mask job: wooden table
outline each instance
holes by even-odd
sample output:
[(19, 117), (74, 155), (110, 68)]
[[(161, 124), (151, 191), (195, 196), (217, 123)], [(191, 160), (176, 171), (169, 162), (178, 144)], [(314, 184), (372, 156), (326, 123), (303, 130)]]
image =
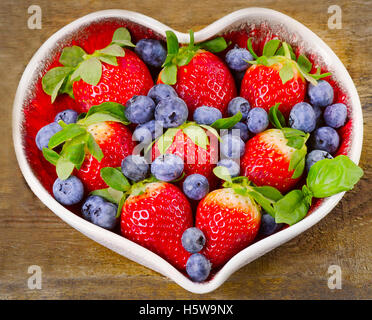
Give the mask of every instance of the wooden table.
[[(197, 1), (181, 0), (101, 1), (3, 0), (0, 7), (0, 111), (0, 137), (1, 141), (0, 176), (0, 299), (89, 299), (281, 299), (321, 299), (372, 298), (372, 205), (371, 190), (372, 168), (372, 57), (371, 53), (372, 33), (372, 1), (361, 0), (351, 1), (322, 1), (272, 0), (255, 1), (245, 0), (203, 0)], [(365, 171), (363, 179), (352, 192), (348, 193), (333, 211), (319, 223), (308, 231), (236, 272), (224, 285), (212, 293), (200, 296), (187, 292), (167, 278), (122, 257), (99, 245), (68, 226), (43, 205), (27, 186), (18, 167), (13, 149), (11, 133), (11, 116), (13, 99), (19, 79), (30, 58), (40, 45), (53, 33), (68, 23), (90, 12), (112, 8), (128, 9), (151, 16), (180, 31), (185, 31), (192, 27), (197, 30), (231, 12), (249, 6), (258, 6), (276, 9), (293, 17), (314, 31), (331, 47), (344, 63), (355, 83), (363, 106), (365, 131), (361, 165)], [(342, 30), (328, 30), (327, 23), (329, 16), (327, 9), (330, 4), (339, 4), (343, 11)], [(343, 278), (342, 290), (331, 290), (327, 288), (328, 267), (333, 264), (341, 265)], [(43, 290), (31, 290), (27, 288), (28, 270), (29, 265), (39, 265), (43, 272)], [(42, 9), (42, 30), (31, 30), (27, 29), (28, 9), (29, 4), (39, 4)]]

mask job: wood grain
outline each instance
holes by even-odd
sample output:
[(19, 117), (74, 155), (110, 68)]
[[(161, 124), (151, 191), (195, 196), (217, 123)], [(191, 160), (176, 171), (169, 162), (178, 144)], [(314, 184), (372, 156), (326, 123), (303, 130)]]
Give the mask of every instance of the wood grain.
[[(7, 299), (169, 299), (341, 299), (372, 298), (372, 201), (371, 197), (372, 165), (372, 74), (370, 45), (372, 41), (372, 1), (331, 1), (317, 0), (301, 2), (294, 0), (257, 1), (241, 0), (215, 0), (197, 1), (181, 0), (99, 1), (3, 0), (0, 9), (0, 77), (2, 81), (0, 88), (0, 137), (1, 141), (0, 176), (0, 298)], [(365, 130), (361, 165), (365, 171), (363, 179), (352, 192), (348, 193), (333, 211), (318, 224), (303, 234), (238, 271), (220, 288), (209, 294), (198, 296), (184, 290), (165, 277), (120, 256), (88, 239), (64, 223), (42, 204), (27, 186), (17, 166), (12, 144), (11, 131), (11, 113), (14, 96), (19, 79), (31, 56), (48, 37), (63, 26), (81, 16), (97, 10), (116, 8), (132, 10), (149, 15), (178, 30), (185, 31), (192, 27), (196, 30), (235, 10), (250, 6), (260, 6), (278, 10), (293, 17), (314, 31), (331, 47), (344, 63), (356, 84), (363, 107)], [(27, 7), (35, 2), (42, 7), (43, 25), (41, 30), (28, 30), (27, 25)], [(41, 266), (43, 273), (43, 290), (31, 290), (27, 289), (27, 267), (34, 264)], [(339, 30), (328, 30), (327, 25), (328, 16), (327, 9), (330, 4), (339, 4), (343, 11), (343, 28)], [(343, 274), (342, 290), (331, 291), (327, 286), (327, 269), (333, 263), (341, 266)]]

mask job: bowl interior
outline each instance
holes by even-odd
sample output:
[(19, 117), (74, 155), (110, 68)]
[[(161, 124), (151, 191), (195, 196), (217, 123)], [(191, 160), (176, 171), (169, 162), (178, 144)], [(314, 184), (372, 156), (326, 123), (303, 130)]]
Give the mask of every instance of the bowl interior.
[[(43, 92), (40, 80), (47, 70), (58, 65), (58, 60), (62, 47), (76, 45), (83, 47), (89, 54), (98, 48), (102, 48), (109, 44), (114, 30), (119, 27), (128, 28), (135, 42), (143, 38), (165, 39), (165, 31), (170, 28), (148, 17), (132, 12), (120, 10), (109, 10), (94, 13), (79, 19), (60, 30), (44, 43), (31, 60), (25, 71), (18, 88), (14, 105), (13, 123), (15, 147), (18, 161), (25, 178), (36, 195), (53, 211), (69, 224), (96, 241), (125, 256), (168, 276), (188, 290), (199, 293), (212, 291), (220, 285), (237, 269), (292, 238), (316, 223), (330, 211), (341, 198), (342, 194), (320, 201), (315, 201), (307, 217), (295, 225), (264, 239), (259, 239), (253, 244), (233, 257), (222, 269), (218, 270), (208, 282), (200, 284), (194, 283), (160, 257), (146, 249), (122, 237), (116, 233), (105, 230), (93, 225), (81, 218), (78, 206), (65, 208), (55, 201), (51, 195), (52, 185), (56, 177), (55, 168), (45, 160), (35, 144), (34, 139), (39, 129), (52, 121), (57, 113), (67, 108), (76, 109), (76, 102), (66, 95), (58, 97), (54, 104), (50, 104), (50, 97)], [(352, 81), (342, 63), (327, 45), (308, 29), (296, 21), (276, 11), (259, 8), (251, 8), (235, 12), (219, 20), (195, 34), (195, 41), (202, 41), (221, 34), (233, 45), (245, 46), (249, 37), (254, 37), (254, 51), (261, 53), (264, 43), (270, 39), (277, 38), (286, 41), (292, 45), (296, 53), (304, 53), (313, 63), (315, 67), (320, 67), (323, 72), (331, 72), (333, 76), (329, 80), (335, 89), (335, 101), (347, 104), (349, 122), (339, 131), (342, 141), (338, 154), (346, 154), (355, 162), (359, 162), (362, 140), (362, 117), (359, 99)], [(176, 32), (180, 42), (186, 43), (189, 35)], [(152, 69), (152, 73), (155, 78), (158, 70)]]

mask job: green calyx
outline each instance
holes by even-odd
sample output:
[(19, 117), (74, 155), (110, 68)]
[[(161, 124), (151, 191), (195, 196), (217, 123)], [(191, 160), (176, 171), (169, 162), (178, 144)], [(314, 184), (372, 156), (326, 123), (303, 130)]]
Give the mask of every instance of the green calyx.
[(163, 65), (163, 69), (161, 73), (161, 78), (162, 82), (166, 84), (173, 85), (177, 82), (177, 71), (178, 67), (188, 65), (199, 49), (203, 49), (212, 52), (220, 52), (227, 48), (227, 43), (223, 37), (218, 37), (211, 40), (206, 41), (196, 44), (194, 42), (194, 34), (192, 30), (189, 31), (190, 35), (190, 41), (188, 46), (184, 46), (180, 47), (177, 37), (174, 32), (169, 30), (170, 31), (166, 31), (167, 47), (167, 56), (165, 61)]
[(131, 41), (131, 37), (129, 31), (125, 28), (118, 28), (114, 33), (111, 43), (105, 48), (96, 51), (92, 54), (88, 54), (81, 48), (77, 46), (63, 48), (59, 61), (63, 66), (54, 68), (48, 71), (42, 78), (42, 85), (44, 92), (51, 96), (52, 103), (54, 102), (58, 94), (67, 93), (73, 98), (72, 83), (81, 79), (85, 82), (91, 85), (97, 85), (101, 79), (102, 71), (102, 62), (112, 65), (117, 66), (117, 57), (125, 57), (125, 51), (123, 47), (128, 46), (132, 47), (136, 46)]
[(279, 74), (283, 84), (292, 79), (295, 75), (295, 71), (297, 70), (302, 78), (315, 85), (317, 85), (317, 80), (332, 75), (329, 73), (320, 74), (320, 68), (318, 68), (316, 73), (310, 73), (313, 66), (312, 64), (305, 55), (299, 55), (297, 58), (291, 46), (287, 43), (276, 39), (268, 41), (265, 45), (263, 51), (263, 55), (259, 57), (257, 55), (253, 50), (251, 37), (249, 40), (248, 38), (247, 48), (255, 59), (255, 61), (246, 61), (251, 64), (268, 66), (277, 65), (283, 65), (280, 69)]
[[(75, 168), (79, 170), (88, 152), (90, 154), (100, 162), (104, 156), (101, 149), (87, 129), (92, 124), (108, 121), (120, 122), (126, 125), (130, 123), (124, 115), (124, 106), (120, 104), (112, 102), (105, 102), (100, 105), (91, 107), (87, 114), (81, 114), (77, 123), (66, 124), (62, 121), (58, 122), (63, 129), (52, 136), (48, 144), (48, 148), (43, 148), (42, 152), (46, 160), (56, 166), (56, 171), (59, 178), (63, 180), (67, 179), (71, 174)], [(62, 146), (61, 150), (59, 153), (53, 149)]]
[(292, 148), (296, 149), (291, 158), (288, 170), (290, 171), (294, 170), (292, 177), (294, 179), (299, 178), (302, 174), (304, 170), (305, 166), (305, 159), (307, 152), (306, 142), (310, 135), (300, 130), (295, 129), (286, 127), (286, 123), (285, 119), (283, 115), (279, 110), (280, 103), (278, 103), (269, 109), (269, 119), (272, 125), (283, 132), (283, 134), (287, 141), (287, 145)]
[(259, 187), (255, 186), (245, 177), (241, 177), (231, 178), (227, 168), (217, 166), (214, 170), (215, 175), (226, 182), (222, 186), (232, 188), (234, 191), (242, 195), (250, 196), (269, 214), (275, 219), (276, 223), (284, 223), (289, 225), (293, 225), (301, 220), (307, 215), (312, 203), (312, 198), (323, 198), (332, 196), (341, 192), (352, 190), (354, 186), (360, 179), (364, 175), (363, 170), (345, 155), (341, 155), (331, 159), (324, 159), (317, 162), (310, 168), (305, 184), (299, 189), (292, 190), (283, 196), (278, 190), (270, 186), (265, 186)]

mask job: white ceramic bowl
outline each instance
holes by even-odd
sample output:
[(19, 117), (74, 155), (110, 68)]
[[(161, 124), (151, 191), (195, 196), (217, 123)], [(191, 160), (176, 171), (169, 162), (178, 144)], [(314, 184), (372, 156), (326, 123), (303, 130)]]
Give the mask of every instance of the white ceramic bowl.
[[(166, 261), (152, 252), (119, 235), (99, 227), (88, 222), (66, 209), (53, 198), (44, 188), (34, 174), (26, 158), (23, 146), (22, 135), (23, 108), (32, 93), (34, 83), (40, 76), (40, 66), (44, 65), (47, 58), (58, 49), (57, 44), (62, 42), (68, 36), (77, 32), (81, 27), (102, 19), (127, 20), (154, 30), (158, 34), (165, 36), (165, 31), (171, 28), (153, 19), (138, 13), (122, 10), (107, 10), (93, 13), (76, 20), (61, 29), (50, 37), (35, 54), (24, 71), (16, 93), (13, 110), (13, 131), (14, 143), (17, 159), (22, 172), (31, 189), (45, 205), (64, 221), (93, 240), (126, 257), (158, 272), (170, 278), (188, 291), (201, 294), (213, 291), (221, 285), (235, 271), (269, 251), (288, 241), (306, 230), (318, 222), (330, 212), (342, 198), (343, 192), (324, 200), (320, 206), (304, 219), (296, 224), (273, 235), (255, 243), (235, 255), (210, 281), (200, 284), (191, 281)], [(199, 42), (232, 29), (236, 29), (243, 25), (264, 23), (275, 29), (279, 30), (279, 34), (293, 43), (301, 44), (303, 48), (310, 48), (331, 72), (348, 97), (348, 103), (351, 108), (351, 117), (353, 121), (351, 143), (347, 154), (355, 163), (359, 162), (361, 152), (363, 133), (363, 122), (360, 101), (355, 87), (345, 67), (332, 50), (314, 33), (297, 21), (279, 12), (262, 8), (248, 8), (234, 12), (215, 22), (195, 34), (195, 41)], [(188, 42), (188, 34), (174, 31), (181, 42)]]

